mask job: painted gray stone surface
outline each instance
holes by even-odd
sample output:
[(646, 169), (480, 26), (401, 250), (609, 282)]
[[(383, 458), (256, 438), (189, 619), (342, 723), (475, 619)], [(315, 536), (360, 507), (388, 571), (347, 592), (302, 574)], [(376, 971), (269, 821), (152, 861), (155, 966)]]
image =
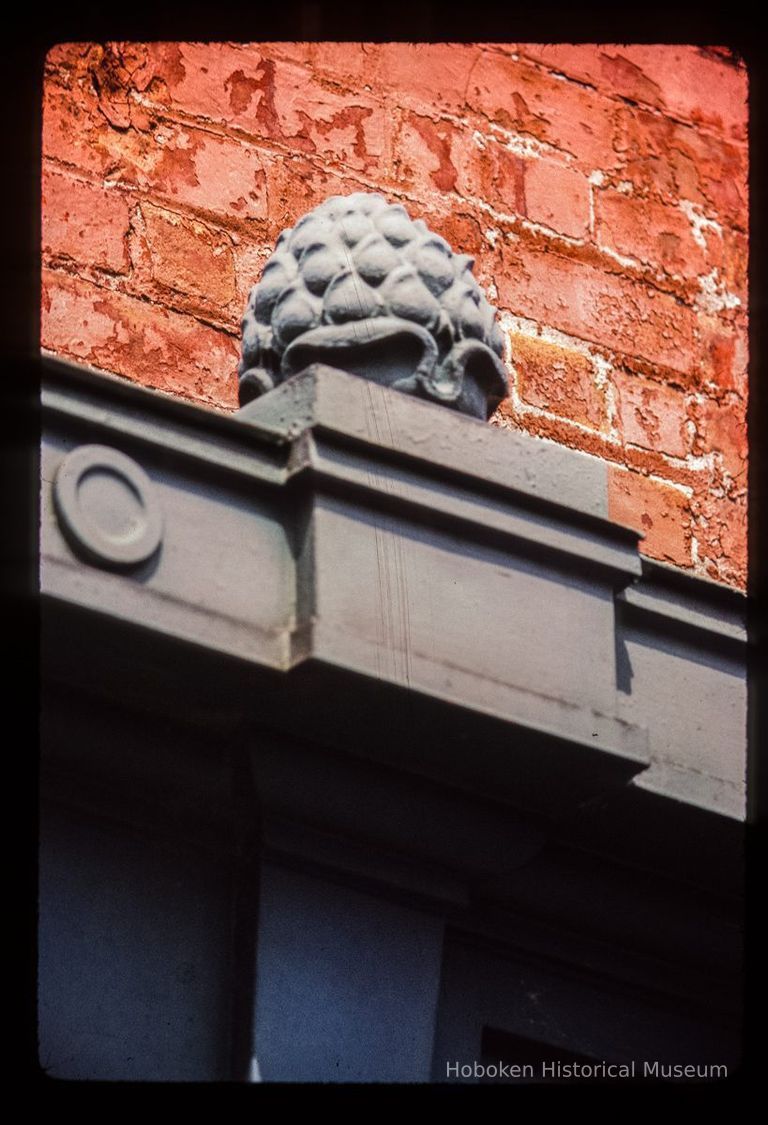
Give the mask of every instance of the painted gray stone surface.
[(317, 360), (484, 420), (507, 394), (507, 375), (502, 361), (504, 335), (495, 321), (496, 310), (487, 302), (471, 272), (475, 261), (466, 254), (454, 254), (445, 240), (428, 229), (422, 220), (412, 221), (401, 203), (390, 204), (379, 194), (358, 192), (346, 197), (332, 197), (301, 218), (293, 229), (283, 231), (259, 281), (251, 291), (243, 321), (242, 359), (239, 370), (240, 402), (244, 404)]
[(495, 428), (472, 419), (455, 417), (451, 412), (434, 410), (431, 404), (391, 394), (387, 389), (318, 363), (281, 384), (275, 390), (242, 408), (235, 416), (277, 436), (293, 440), (306, 429), (362, 441), (371, 448), (413, 460), (432, 470), (433, 482), (455, 493), (461, 485), (459, 475), (538, 498), (589, 515), (608, 518), (606, 464), (597, 458), (530, 435)]
[[(505, 708), (504, 685), (608, 715), (615, 703), (612, 590), (608, 586), (556, 572), (500, 549), (467, 542), (458, 535), (416, 526), (409, 521), (377, 513), (361, 514), (360, 505), (323, 497), (314, 509), (316, 643), (321, 654), (326, 648), (366, 666), (370, 674), (415, 688), (437, 692), (448, 698), (474, 696), (477, 705)], [(586, 650), (590, 653), (589, 663), (579, 658)]]
[(261, 876), (255, 1022), (258, 1070), (263, 1081), (420, 1082), (429, 1080), (442, 951), (442, 922), (428, 914), (266, 863)]
[[(747, 685), (744, 673), (745, 638), (738, 614), (732, 612), (730, 620), (711, 612), (707, 617), (700, 606), (684, 607), (685, 619), (696, 623), (697, 631), (681, 635), (670, 618), (666, 618), (667, 629), (660, 630), (651, 613), (652, 594), (643, 595), (642, 588), (632, 594), (633, 614), (623, 615), (619, 630), (619, 711), (628, 721), (648, 727), (651, 767), (634, 781), (642, 788), (674, 797), (732, 817), (744, 819), (746, 790)], [(671, 613), (668, 601), (658, 611)]]
[[(630, 639), (627, 643), (628, 658), (633, 670), (634, 688), (621, 709), (633, 721), (646, 717), (652, 709), (657, 717), (663, 715), (667, 722), (654, 722), (650, 745), (651, 765), (636, 785), (741, 819), (746, 813), (746, 764), (744, 754), (746, 735), (746, 686), (738, 669), (731, 661), (713, 660), (683, 645), (672, 645), (664, 652), (658, 645), (648, 646), (647, 641)], [(680, 707), (680, 699), (699, 701), (696, 705)]]
[(62, 460), (56, 473), (53, 496), (59, 524), (77, 554), (95, 564), (118, 569), (127, 569), (148, 561), (157, 550), (162, 538), (162, 512), (148, 477), (134, 460), (107, 446), (83, 445), (74, 450)]
[[(454, 468), (455, 487), (430, 465), (428, 447), (413, 453), (414, 432), (402, 442), (396, 429), (349, 445), (350, 428), (379, 424), (365, 403), (378, 403), (379, 421), (401, 403), (429, 413), (438, 445), (461, 444), (461, 429), (485, 434), (482, 426), (343, 373), (318, 368), (310, 382), (287, 383), (230, 422), (234, 437), (247, 427), (271, 449), (281, 442), (292, 446), (283, 471), (265, 468), (260, 489), (237, 468), (228, 484), (211, 476), (211, 451), (202, 445), (193, 459), (171, 430), (169, 452), (146, 448), (141, 458), (166, 521), (162, 545), (153, 559), (124, 576), (81, 561), (68, 546), (54, 511), (51, 484), (72, 442), (52, 436), (43, 455), (43, 590), (150, 627), (159, 621), (176, 636), (284, 670), (310, 658), (400, 684), (561, 737), (572, 738), (644, 764), (644, 733), (616, 719), (612, 589), (637, 573), (636, 535), (598, 517), (493, 481), (494, 460), (484, 464), (482, 440), (470, 468)], [(111, 432), (118, 455), (139, 453), (123, 410), (115, 427), (102, 410), (102, 446)], [(354, 411), (339, 412), (339, 397), (358, 403)], [(288, 395), (282, 415), (268, 399)], [(574, 657), (587, 647), (592, 651), (590, 666)], [(91, 404), (77, 406), (92, 427)], [(329, 404), (342, 422), (327, 418)], [(313, 401), (324, 401), (317, 419)]]
[(111, 1081), (196, 1081), (228, 1078), (229, 1026), (229, 969), (227, 961), (230, 908), (227, 881), (214, 866), (142, 838), (129, 829), (105, 826), (46, 806), (41, 817), (39, 956), (38, 983), (40, 1037), (39, 1063), (54, 1078)]
[(145, 455), (143, 468), (152, 479), (153, 491), (166, 519), (163, 542), (151, 558), (124, 575), (97, 565), (83, 563), (67, 542), (55, 510), (52, 483), (67, 454), (83, 447), (55, 440), (43, 446), (41, 461), (43, 488), (41, 498), (42, 547), (46, 559), (41, 586), (81, 604), (98, 605), (107, 613), (151, 626), (160, 619), (173, 634), (276, 666), (286, 666), (289, 648), (288, 631), (295, 612), (295, 574), (293, 557), (284, 526), (266, 497), (241, 492), (184, 472), (183, 464), (175, 471), (158, 467)]
[[(317, 366), (287, 381), (231, 418), (203, 411), (63, 365), (71, 384), (45, 390), (44, 406), (53, 428), (43, 450), (42, 541), (44, 593), (281, 671), (312, 661), (417, 692), (637, 763), (635, 773), (649, 763), (647, 729), (651, 734), (653, 767), (641, 784), (737, 816), (742, 807), (744, 759), (744, 676), (738, 624), (739, 598), (710, 597), (707, 584), (684, 576), (676, 585), (641, 571), (636, 534), (605, 519), (605, 467), (594, 460), (523, 435), (505, 433), (346, 373)], [(164, 515), (163, 541), (153, 558), (124, 575), (82, 560), (68, 545), (54, 510), (52, 482), (67, 452), (96, 442), (131, 457), (146, 472)], [(731, 646), (731, 663), (710, 659), (707, 638)], [(675, 656), (673, 633), (688, 649)]]
[[(478, 1080), (447, 1073), (447, 1064), (483, 1062), (481, 1049), (484, 1027), (505, 1031), (529, 1042), (531, 1051), (544, 1062), (557, 1057), (557, 1050), (571, 1051), (589, 1060), (628, 1064), (635, 1060), (638, 1076), (643, 1074), (643, 1062), (661, 1061), (667, 1064), (725, 1064), (732, 1072), (739, 1061), (737, 1026), (712, 1009), (704, 1021), (682, 1005), (661, 1007), (639, 994), (614, 992), (607, 978), (584, 976), (531, 959), (499, 955), (447, 934), (432, 1074), (433, 1082)], [(535, 1078), (540, 1082), (543, 1076), (540, 1064), (533, 1063)], [(497, 1053), (485, 1058), (485, 1063), (500, 1062)], [(521, 1062), (514, 1055), (500, 1061)]]

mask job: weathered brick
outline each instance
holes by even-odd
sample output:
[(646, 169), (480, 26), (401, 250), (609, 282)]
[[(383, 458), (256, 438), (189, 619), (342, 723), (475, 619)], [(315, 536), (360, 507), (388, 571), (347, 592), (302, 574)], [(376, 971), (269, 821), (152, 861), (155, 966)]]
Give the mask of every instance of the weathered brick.
[(47, 75), (55, 74), (61, 76), (72, 70), (79, 69), (82, 65), (82, 61), (92, 50), (93, 44), (86, 42), (67, 42), (54, 45), (47, 51), (44, 62), (44, 70)]
[(457, 191), (460, 161), (456, 160), (453, 147), (461, 143), (462, 137), (456, 138), (456, 127), (451, 123), (409, 111), (404, 117), (398, 134), (394, 160), (394, 181), (411, 191), (424, 192), (438, 191), (444, 193)]
[(225, 312), (235, 295), (234, 267), (230, 240), (225, 234), (195, 220), (145, 202), (141, 208), (150, 258), (152, 278), (164, 287), (201, 298), (215, 309)]
[(423, 218), (429, 227), (444, 238), (453, 247), (475, 258), (474, 275), (483, 287), (499, 275), (499, 262), (495, 254), (489, 253), (489, 245), (484, 233), (486, 225), (490, 221), (486, 216), (478, 217), (468, 205), (457, 206), (455, 198), (434, 196), (422, 208), (406, 203), (406, 207), (413, 218)]
[(312, 66), (293, 63), (257, 45), (212, 44), (179, 44), (171, 65), (167, 58), (167, 45), (149, 45), (147, 66), (140, 78), (148, 97), (158, 104), (201, 118), (239, 127), (263, 143), (274, 143), (330, 161), (338, 161), (358, 170), (381, 169), (388, 159), (390, 114), (379, 100), (358, 90), (353, 96), (339, 92), (321, 79)]
[(613, 380), (620, 433), (623, 441), (681, 458), (689, 452), (690, 442), (686, 429), (687, 414), (685, 393), (679, 389), (655, 382), (631, 372), (620, 370), (614, 373)]
[(533, 221), (544, 225), (560, 233), (576, 238), (588, 237), (590, 226), (590, 185), (583, 174), (547, 159), (526, 161), (524, 182), (526, 215)]
[(94, 45), (91, 53), (88, 57), (88, 79), (97, 93), (100, 111), (110, 124), (119, 129), (128, 129), (132, 123), (132, 86), (131, 75), (143, 61), (144, 50), (140, 44), (107, 43)]
[(746, 487), (748, 451), (746, 405), (743, 400), (731, 396), (730, 401), (718, 402), (707, 397), (700, 396), (691, 402), (689, 412), (696, 429), (693, 449), (696, 454), (714, 452), (721, 457), (723, 466), (733, 479), (737, 487)]
[(679, 484), (698, 492), (709, 488), (712, 481), (712, 472), (708, 466), (677, 459), (671, 460), (669, 456), (656, 450), (651, 450), (625, 444), (620, 446), (620, 461), (628, 468), (646, 474), (657, 476), (671, 483)]
[(290, 42), (286, 40), (259, 44), (259, 50), (269, 57), (276, 57), (303, 64), (313, 65), (320, 49), (335, 46), (347, 46), (347, 44), (329, 44), (304, 41)]
[(461, 197), (478, 199), (507, 214), (524, 214), (523, 160), (497, 139), (483, 136), (453, 122), (410, 111), (405, 111), (394, 149), (395, 183), (403, 189), (426, 197), (438, 193), (454, 192)]
[(499, 139), (470, 137), (467, 131), (455, 137), (452, 150), (454, 162), (458, 170), (457, 187), (460, 195), (473, 197), (489, 204), (495, 209), (508, 214), (525, 215), (524, 160)]
[(145, 65), (134, 73), (134, 84), (156, 103), (196, 117), (240, 125), (262, 123), (268, 118), (271, 96), (271, 79), (275, 65), (256, 44), (238, 45), (230, 43), (161, 43), (146, 44)]
[(310, 69), (284, 64), (276, 67), (274, 75), (274, 104), (276, 116), (277, 139), (292, 147), (331, 163), (338, 163), (359, 171), (371, 171), (380, 176), (388, 171), (390, 161), (392, 113), (383, 103), (370, 95), (358, 91), (353, 95), (328, 89)]
[(70, 175), (45, 167), (42, 182), (42, 246), (45, 257), (63, 258), (118, 273), (126, 273), (130, 266), (126, 243), (130, 220), (130, 202), (121, 191), (74, 178)]
[(699, 347), (699, 328), (696, 313), (670, 296), (643, 283), (584, 262), (576, 261), (528, 243), (524, 238), (505, 240), (502, 247), (503, 267), (496, 280), (501, 307), (587, 341), (670, 368), (690, 378), (692, 372), (702, 360)]
[(695, 277), (708, 272), (710, 265), (709, 245), (722, 242), (721, 238), (709, 228), (700, 235), (708, 244), (705, 250), (694, 237), (691, 220), (677, 207), (611, 190), (595, 190), (594, 199), (596, 241), (619, 254), (684, 277)]
[(644, 533), (645, 537), (640, 546), (642, 553), (658, 560), (684, 567), (692, 566), (691, 550), (690, 507), (688, 499), (681, 491), (663, 482), (614, 466), (608, 466), (608, 498), (610, 518)]
[(744, 147), (649, 111), (622, 104), (614, 114), (615, 130), (613, 143), (617, 157), (612, 167), (614, 172), (634, 184), (640, 191), (675, 200), (688, 200), (697, 204), (707, 213), (716, 213), (723, 220), (744, 229), (747, 219), (747, 155)]
[(564, 446), (582, 451), (604, 459), (620, 460), (619, 444), (609, 442), (604, 435), (595, 430), (587, 429), (569, 419), (536, 410), (520, 409), (511, 396), (501, 402), (490, 422), (501, 427), (521, 430), (535, 436), (546, 438)]
[(46, 156), (120, 184), (230, 218), (261, 219), (266, 217), (265, 156), (249, 142), (211, 134), (207, 131), (151, 118), (151, 128), (122, 131), (111, 126), (101, 114), (91, 98), (81, 99), (79, 91), (65, 91), (52, 87), (47, 91), (44, 121), (44, 152)]
[(42, 343), (45, 348), (127, 377), (138, 383), (189, 399), (225, 408), (236, 407), (236, 370), (239, 354), (237, 340), (190, 317), (56, 271), (44, 271)]
[(744, 588), (747, 583), (748, 572), (747, 537), (747, 504), (745, 494), (732, 498), (706, 495), (695, 498), (692, 507), (694, 519), (693, 529), (696, 539), (700, 563), (709, 577), (715, 580)]
[(466, 111), (465, 91), (474, 69), (483, 56), (478, 48), (468, 44), (383, 43), (378, 45), (376, 65), (369, 80), (392, 94), (398, 104), (425, 109), (430, 112), (442, 110), (459, 115)]
[(523, 60), (517, 61), (500, 53), (484, 51), (474, 66), (467, 84), (466, 101), (470, 109), (512, 133), (536, 140), (574, 156), (583, 170), (607, 169), (618, 161), (613, 149), (614, 117), (618, 109), (618, 104), (590, 90), (560, 81)]
[[(522, 44), (519, 52), (526, 58), (537, 61), (549, 70), (589, 84), (609, 96), (619, 96), (659, 108), (664, 106), (663, 91), (658, 85), (632, 57), (633, 46), (608, 44)], [(653, 51), (665, 51), (664, 46), (654, 46)]]
[(173, 133), (165, 146), (157, 173), (157, 180), (162, 189), (165, 184), (165, 193), (182, 203), (226, 217), (234, 216), (240, 219), (265, 219), (267, 215), (266, 180), (265, 167), (268, 159), (250, 144), (189, 129)]
[(262, 219), (266, 217), (264, 157), (253, 146), (226, 138), (215, 137), (200, 130), (162, 123), (151, 133), (139, 137), (134, 147), (121, 145), (119, 139), (109, 134), (107, 142), (117, 161), (109, 175), (115, 182), (123, 182), (197, 209), (212, 212), (227, 218)]
[(610, 435), (586, 428), (568, 419), (534, 411), (518, 409), (512, 399), (508, 398), (500, 406), (491, 420), (494, 424), (515, 428), (556, 442), (642, 474), (657, 476), (672, 484), (679, 484), (701, 495), (712, 485), (712, 473), (708, 467), (673, 460), (659, 452), (622, 444)]
[(105, 167), (104, 154), (98, 141), (98, 133), (107, 130), (107, 123), (98, 110), (98, 103), (92, 89), (82, 88), (70, 89), (53, 82), (46, 82), (43, 106), (43, 142), (42, 147), (44, 156), (83, 171), (103, 174)]
[(280, 41), (269, 43), (226, 43), (157, 42), (142, 44), (143, 62), (131, 75), (134, 86), (154, 101), (189, 115), (248, 128), (256, 123), (270, 131), (275, 122), (274, 105), (274, 82), (277, 69), (286, 63), (302, 67), (312, 67), (316, 50), (324, 44)]
[(734, 391), (746, 399), (748, 379), (748, 343), (746, 318), (736, 319), (732, 325), (725, 325), (717, 317), (699, 313), (699, 322), (701, 334), (700, 355), (701, 378), (705, 385), (717, 393)]
[[(349, 89), (358, 91), (366, 87), (380, 89), (382, 85), (379, 75), (380, 67), (379, 58), (382, 51), (386, 51), (388, 46), (409, 46), (358, 42), (319, 42), (310, 44), (312, 56), (306, 61), (319, 72)], [(274, 44), (275, 48), (282, 45)]]
[(748, 307), (748, 288), (749, 242), (745, 233), (724, 227), (719, 239), (715, 238), (712, 243), (708, 241), (708, 255), (710, 263), (719, 269), (727, 290), (738, 297), (744, 310)]
[(608, 44), (522, 44), (519, 49), (524, 56), (538, 61), (548, 68), (593, 85), (608, 95), (619, 96), (650, 105), (668, 114), (718, 130), (731, 139), (741, 141), (746, 139), (747, 74), (742, 64), (714, 58), (699, 48), (684, 45)]
[(518, 374), (518, 389), (521, 397), (526, 403), (597, 429), (606, 428), (608, 423), (605, 396), (597, 387), (593, 368), (589, 359), (580, 353), (560, 347), (548, 342), (514, 333), (510, 335), (511, 360)]

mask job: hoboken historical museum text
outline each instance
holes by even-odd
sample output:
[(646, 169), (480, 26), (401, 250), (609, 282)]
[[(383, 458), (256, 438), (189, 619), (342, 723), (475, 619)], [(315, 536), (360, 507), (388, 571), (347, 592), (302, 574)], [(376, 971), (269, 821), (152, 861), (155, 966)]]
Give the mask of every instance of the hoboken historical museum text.
[(451, 1079), (513, 1079), (534, 1080), (623, 1079), (699, 1079), (715, 1080), (727, 1078), (728, 1066), (721, 1064), (673, 1064), (645, 1060), (641, 1062), (633, 1060), (622, 1064), (597, 1061), (593, 1063), (546, 1061), (535, 1064), (516, 1064), (505, 1062), (472, 1063), (446, 1062), (446, 1078)]

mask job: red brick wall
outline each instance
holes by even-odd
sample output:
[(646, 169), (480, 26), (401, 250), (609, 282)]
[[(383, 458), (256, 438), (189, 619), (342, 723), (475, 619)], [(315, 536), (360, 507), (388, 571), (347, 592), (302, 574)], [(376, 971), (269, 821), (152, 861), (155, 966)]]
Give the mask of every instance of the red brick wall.
[(499, 309), (509, 342), (510, 397), (492, 421), (599, 455), (610, 463), (611, 515), (644, 531), (647, 555), (743, 587), (746, 567), (747, 225), (746, 73), (724, 50), (681, 46), (312, 44), (64, 44), (48, 54), (45, 90), (43, 203), (43, 347), (162, 390), (226, 409), (235, 409), (239, 322), (247, 295), (280, 231), (330, 194), (369, 188), (401, 200), (460, 250), (477, 256), (476, 274)]

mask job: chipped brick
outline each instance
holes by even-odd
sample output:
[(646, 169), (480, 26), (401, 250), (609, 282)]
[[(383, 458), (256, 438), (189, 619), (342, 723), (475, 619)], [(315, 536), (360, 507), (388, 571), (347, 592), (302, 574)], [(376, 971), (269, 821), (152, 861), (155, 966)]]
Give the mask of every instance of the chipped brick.
[(544, 341), (516, 334), (510, 336), (511, 359), (518, 375), (518, 387), (521, 398), (528, 404), (596, 429), (607, 428), (607, 412), (604, 394), (596, 386), (595, 375), (591, 362), (583, 355)]
[(101, 185), (75, 179), (70, 175), (55, 171), (48, 167), (44, 170), (42, 186), (42, 253), (48, 258), (61, 258), (117, 273), (126, 273), (129, 267), (127, 244), (130, 216), (130, 202), (124, 193)]
[(236, 406), (236, 371), (239, 354), (238, 342), (226, 333), (202, 324), (192, 317), (53, 271), (44, 271), (44, 287), (49, 304), (42, 326), (42, 346), (52, 351), (126, 377), (140, 384), (203, 403), (231, 409)]
[(619, 371), (613, 375), (620, 432), (623, 441), (681, 458), (689, 452), (689, 443), (685, 427), (687, 418), (685, 393), (679, 389), (657, 383), (631, 372)]
[(231, 245), (227, 236), (193, 219), (184, 217), (174, 212), (144, 203), (141, 210), (147, 237), (153, 279), (162, 286), (201, 298), (222, 313), (235, 296), (235, 279)]
[(609, 515), (611, 519), (644, 533), (645, 537), (640, 546), (642, 553), (674, 565), (688, 567), (692, 566), (691, 547), (690, 510), (689, 501), (681, 491), (657, 480), (611, 465), (608, 470), (608, 487)]
[(525, 168), (525, 204), (527, 217), (558, 232), (577, 239), (588, 236), (590, 225), (590, 194), (589, 183), (583, 174), (547, 159), (526, 161)]

